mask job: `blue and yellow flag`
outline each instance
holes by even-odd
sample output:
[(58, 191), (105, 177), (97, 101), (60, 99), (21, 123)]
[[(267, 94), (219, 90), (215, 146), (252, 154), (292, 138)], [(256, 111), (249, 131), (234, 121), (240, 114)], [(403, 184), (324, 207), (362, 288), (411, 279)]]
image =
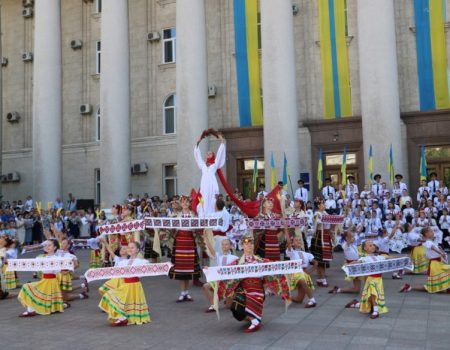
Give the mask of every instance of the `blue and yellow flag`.
[(274, 160), (273, 152), (271, 153), (270, 170), (270, 175), (271, 185), (271, 189), (274, 189), (277, 184), (276, 175), (275, 161)]
[(284, 154), (283, 171), (282, 182), (283, 180), (283, 187), (286, 191), (288, 187), (288, 175), (287, 160), (285, 152)]
[(390, 146), (388, 162), (388, 166), (387, 168), (389, 175), (390, 183), (393, 184), (395, 180), (394, 179), (394, 165), (393, 156), (392, 143)]
[(346, 21), (345, 0), (319, 0), (319, 17), (320, 45), (323, 87), (324, 109), (324, 116), (328, 119), (345, 117), (352, 115), (352, 108), (350, 78), (350, 74), (348, 58), (348, 50), (346, 38)]
[(420, 111), (450, 108), (450, 102), (447, 69), (447, 55), (445, 31), (444, 25), (445, 21), (445, 0), (414, 0), (414, 8), (416, 39), (418, 78), (419, 85)]
[(238, 99), (240, 122), (241, 127), (257, 126), (263, 124), (263, 113), (261, 93), (262, 89), (261, 86), (259, 46), (258, 19), (258, 0), (234, 0), (235, 49), (236, 68), (237, 76)]
[(369, 185), (372, 185), (373, 175), (373, 150), (372, 145), (370, 145), (369, 152), (368, 171), (369, 169), (369, 182), (368, 180)]
[(320, 149), (318, 164), (317, 176), (318, 186), (319, 191), (323, 186), (323, 156), (322, 149)]
[(425, 149), (423, 143), (421, 146), (421, 150), (420, 169), (420, 180), (427, 180), (427, 164), (425, 154)]
[(346, 185), (347, 181), (347, 153), (346, 146), (344, 146), (344, 150), (342, 162), (341, 167), (341, 177), (342, 177), (341, 181), (342, 185)]
[(257, 177), (258, 171), (257, 164), (257, 160), (255, 157), (254, 161), (253, 174), (252, 178), (253, 186), (253, 192), (256, 192), (257, 188)]

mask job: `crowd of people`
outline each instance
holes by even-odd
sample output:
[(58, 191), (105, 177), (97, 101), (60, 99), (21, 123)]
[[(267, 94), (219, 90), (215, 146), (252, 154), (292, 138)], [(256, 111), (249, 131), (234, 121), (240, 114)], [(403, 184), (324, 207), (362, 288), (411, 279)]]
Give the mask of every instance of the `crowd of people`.
[[(329, 179), (325, 179), (325, 185), (314, 200), (310, 200), (310, 194), (300, 179), (295, 193), (288, 194), (282, 182), (268, 193), (262, 185), (255, 201), (244, 200), (237, 190), (224, 197), (212, 182), (220, 167), (211, 151), (204, 162), (197, 148), (201, 138), (197, 144), (195, 158), (204, 175), (200, 186), (201, 200), (193, 192), (191, 196), (157, 197), (129, 195), (122, 204), (114, 205), (110, 212), (98, 210), (77, 211), (71, 204), (74, 199), (71, 195), (66, 207), (58, 200), (44, 211), (29, 197), (24, 205), (18, 202), (3, 208), (0, 217), (3, 227), (0, 243), (0, 256), (3, 264), (1, 297), (6, 298), (8, 291), (19, 287), (17, 273), (6, 270), (8, 260), (17, 258), (20, 246), (26, 251), (44, 250), (41, 258), (70, 257), (78, 265), (74, 249), (80, 245), (91, 249), (90, 268), (144, 265), (170, 259), (173, 265), (168, 274), (169, 278), (179, 281), (179, 296), (176, 302), (188, 302), (193, 300), (189, 290), (189, 281), (203, 289), (209, 305), (205, 312), (219, 311), (215, 298), (224, 299), (236, 319), (249, 321), (246, 332), (255, 332), (261, 328), (263, 304), (267, 294), (278, 294), (288, 303), (302, 303), (306, 299), (305, 308), (314, 308), (317, 304), (314, 294), (315, 286), (329, 289), (329, 293), (353, 293), (361, 296), (348, 303), (345, 307), (356, 308), (374, 318), (388, 311), (383, 289), (382, 270), (369, 275), (348, 278), (352, 287), (328, 286), (327, 271), (337, 251), (343, 251), (346, 264), (369, 264), (399, 257), (398, 253), (408, 253), (413, 266), (409, 273), (424, 274), (424, 285), (416, 286), (404, 285), (399, 291), (425, 290), (430, 293), (450, 291), (450, 268), (445, 251), (449, 249), (450, 199), (447, 187), (431, 173), (429, 182), (423, 180), (416, 195), (410, 194), (400, 174), (395, 175), (396, 182), (389, 187), (378, 174), (360, 192), (353, 176), (348, 176), (347, 185), (335, 188)], [(76, 277), (71, 271), (44, 271), (41, 281), (23, 285), (17, 298), (26, 309), (20, 316), (25, 317), (62, 311), (69, 306), (71, 300), (88, 298), (89, 285), (81, 279), (80, 293), (74, 293), (72, 282)], [(140, 280), (136, 277), (110, 279), (100, 287), (101, 299), (99, 307), (107, 313), (113, 327), (150, 322), (148, 307)], [(255, 277), (205, 283), (201, 281), (203, 268), (214, 266), (258, 264), (286, 260), (301, 260), (302, 269), (289, 276), (280, 275)], [(192, 218), (197, 216), (222, 219), (213, 229), (198, 230), (193, 227), (162, 229), (148, 227), (144, 230), (132, 230), (124, 234), (99, 234), (98, 226), (152, 217)], [(270, 221), (277, 218), (300, 218), (303, 224), (275, 226), (268, 229), (250, 230), (249, 222), (256, 219)], [(391, 276), (400, 280), (408, 270), (400, 269)], [(32, 295), (40, 295), (46, 302), (38, 301)], [(257, 214), (250, 214), (249, 207), (257, 208)], [(223, 157), (224, 150), (219, 148), (218, 157)], [(216, 165), (214, 172), (209, 173), (212, 165)], [(313, 271), (317, 276), (314, 284), (312, 276)], [(28, 224), (18, 225), (27, 220)]]

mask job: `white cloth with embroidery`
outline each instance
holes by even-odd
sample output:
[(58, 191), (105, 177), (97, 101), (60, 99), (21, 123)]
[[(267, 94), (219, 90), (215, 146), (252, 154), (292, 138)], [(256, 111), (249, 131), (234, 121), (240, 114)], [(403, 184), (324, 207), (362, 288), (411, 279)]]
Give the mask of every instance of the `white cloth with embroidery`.
[(255, 263), (240, 265), (219, 266), (215, 267), (204, 268), (203, 271), (206, 277), (207, 282), (225, 280), (250, 278), (254, 278), (266, 276), (281, 275), (297, 273), (303, 271), (302, 266), (302, 260), (295, 260), (291, 261), (286, 261), (262, 263)]
[(74, 263), (72, 258), (45, 257), (41, 258), (29, 259), (9, 259), (8, 262), (7, 271), (39, 271), (53, 273), (56, 271), (67, 270), (74, 271)]
[[(87, 270), (84, 276), (88, 282), (99, 280), (102, 280), (114, 278), (121, 278), (144, 277), (158, 276), (163, 275), (168, 275), (169, 271), (172, 266), (171, 262), (150, 264), (145, 259), (146, 263), (139, 264), (135, 264), (128, 266), (122, 266), (127, 264), (127, 259), (126, 261), (120, 263), (118, 267), (100, 268), (91, 269)], [(143, 258), (138, 260), (144, 260)]]
[[(375, 256), (371, 257), (365, 257), (361, 258), (364, 262), (357, 263), (344, 265), (342, 268), (348, 277), (353, 277), (366, 276), (370, 275), (396, 271), (404, 269), (412, 270), (413, 266), (409, 257), (404, 257), (391, 259), (387, 259), (383, 256)], [(366, 259), (368, 258), (375, 258), (373, 259)]]

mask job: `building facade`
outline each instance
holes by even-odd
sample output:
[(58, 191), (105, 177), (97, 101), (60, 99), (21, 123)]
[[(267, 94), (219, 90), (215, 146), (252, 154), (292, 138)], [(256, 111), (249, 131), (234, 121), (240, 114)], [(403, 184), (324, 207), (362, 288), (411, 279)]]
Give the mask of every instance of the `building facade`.
[[(2, 101), (2, 195), (5, 200), (23, 199), (30, 194), (45, 203), (70, 192), (77, 197), (109, 205), (126, 197), (127, 192), (156, 195), (184, 193), (199, 185), (199, 175), (192, 154), (194, 144), (203, 129), (211, 127), (222, 131), (228, 141), (226, 172), (228, 183), (252, 196), (253, 159), (259, 159), (258, 181), (269, 183), (270, 158), (273, 153), (279, 179), (282, 171), (284, 153), (287, 157), (294, 189), (300, 176), (316, 191), (317, 163), (321, 149), (324, 156), (324, 174), (337, 184), (341, 182), (340, 166), (344, 147), (347, 151), (347, 174), (354, 174), (360, 187), (369, 180), (368, 160), (369, 146), (373, 147), (373, 171), (388, 181), (387, 161), (392, 144), (395, 173), (402, 173), (413, 189), (418, 188), (420, 145), (425, 144), (429, 169), (438, 172), (438, 177), (450, 182), (449, 21), (449, 0), (338, 0), (334, 1), (284, 0), (82, 0), (0, 0), (1, 11)], [(216, 143), (211, 141), (209, 147), (216, 148)]]

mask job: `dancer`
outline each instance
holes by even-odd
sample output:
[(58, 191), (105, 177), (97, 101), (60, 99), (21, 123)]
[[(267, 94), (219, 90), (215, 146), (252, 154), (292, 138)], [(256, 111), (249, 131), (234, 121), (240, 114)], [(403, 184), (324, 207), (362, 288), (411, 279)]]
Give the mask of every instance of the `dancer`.
[[(240, 258), (232, 254), (232, 248), (231, 239), (226, 238), (221, 241), (221, 252), (216, 252), (214, 248), (209, 241), (210, 240), (205, 239), (205, 243), (211, 253), (215, 258), (211, 260), (211, 266), (225, 266)], [(213, 301), (213, 293), (216, 282), (211, 282), (203, 284), (203, 291), (209, 302), (210, 306), (206, 309), (205, 313), (215, 312)], [(206, 266), (203, 268), (207, 268)]]
[(197, 207), (197, 212), (200, 218), (213, 214), (215, 211), (216, 196), (219, 192), (218, 182), (215, 176), (217, 170), (224, 166), (226, 158), (225, 138), (219, 133), (218, 137), (221, 142), (216, 155), (212, 151), (208, 151), (205, 162), (202, 158), (199, 145), (203, 138), (210, 134), (206, 130), (198, 140), (194, 150), (194, 157), (196, 162), (202, 173), (200, 187), (200, 191), (203, 203), (200, 203)]
[[(249, 326), (243, 332), (250, 333), (258, 331), (261, 327), (263, 304), (265, 297), (265, 288), (274, 294), (279, 294), (285, 300), (289, 300), (289, 289), (284, 276), (264, 276), (266, 277), (246, 278), (239, 280), (229, 280), (219, 282), (219, 299), (226, 298), (226, 304), (230, 307), (234, 317), (239, 321), (245, 320), (249, 322)], [(260, 258), (254, 254), (254, 242), (253, 235), (246, 235), (243, 240), (243, 246), (244, 252), (242, 257), (234, 262), (233, 265), (251, 264), (269, 262), (269, 260)]]
[[(18, 317), (31, 317), (38, 314), (43, 315), (49, 315), (56, 312), (64, 312), (64, 309), (70, 307), (70, 304), (64, 302), (59, 282), (58, 283), (57, 274), (61, 271), (57, 270), (49, 270), (47, 271), (43, 271), (42, 279), (37, 282), (33, 282), (24, 284), (18, 296), (18, 301), (27, 309)], [(56, 258), (56, 253), (59, 248), (59, 242), (55, 239), (48, 239), (44, 247), (47, 255), (41, 258), (42, 259)]]
[[(280, 231), (271, 229), (265, 229), (258, 238), (257, 243), (255, 249), (255, 254), (261, 257), (274, 261), (280, 261), (280, 245), (278, 235)], [(265, 219), (272, 219), (280, 216), (272, 212), (273, 206), (273, 199), (269, 197), (265, 197), (263, 200), (262, 207), (259, 217)]]
[[(138, 277), (124, 278), (122, 283), (118, 288), (107, 291), (103, 296), (98, 306), (108, 314), (108, 320), (112, 321), (111, 326), (115, 327), (126, 326), (129, 324), (137, 324), (139, 325), (151, 322), (149, 312), (143, 288), (139, 278)], [(139, 259), (138, 255), (140, 251), (140, 246), (138, 242), (130, 242), (128, 246), (128, 251), (129, 259), (120, 261), (117, 267), (149, 265), (148, 261), (143, 259)]]
[[(111, 257), (113, 258), (115, 267), (118, 267), (121, 262), (128, 259), (128, 246), (121, 246), (114, 252), (111, 247), (107, 242), (106, 238), (102, 238), (102, 243), (105, 247)], [(102, 296), (108, 291), (120, 287), (123, 282), (123, 278), (112, 278), (107, 281), (101, 286), (99, 288), (98, 293)]]
[(426, 248), (426, 257), (429, 261), (429, 264), (427, 276), (427, 281), (425, 285), (413, 286), (405, 284), (399, 292), (422, 291), (426, 291), (431, 294), (445, 291), (450, 292), (450, 266), (448, 263), (448, 259), (447, 255), (434, 241), (435, 237), (433, 231), (430, 227), (422, 228), (421, 234), (425, 239), (424, 247)]
[[(298, 273), (293, 274), (288, 277), (290, 292), (297, 290), (297, 297), (291, 297), (292, 302), (302, 303), (305, 293), (309, 298), (308, 302), (305, 306), (305, 308), (314, 308), (317, 304), (313, 294), (314, 288), (313, 282), (310, 276), (305, 270), (312, 266), (316, 266), (317, 264), (313, 255), (302, 250), (302, 236), (295, 236), (292, 241), (288, 240), (287, 243), (286, 255), (291, 260), (302, 260), (302, 265), (303, 271)], [(287, 234), (287, 228), (285, 228), (286, 236)]]
[[(176, 302), (193, 301), (188, 289), (189, 284), (189, 280), (199, 279), (201, 273), (198, 254), (193, 231), (185, 229), (175, 231), (175, 240), (173, 249), (172, 262), (173, 266), (169, 273), (169, 278), (181, 281), (180, 282), (180, 296)], [(195, 217), (195, 215), (190, 208), (190, 199), (186, 196), (181, 196), (181, 211), (178, 216), (182, 218)]]
[(314, 235), (311, 244), (311, 252), (314, 256), (315, 260), (318, 262), (317, 271), (318, 278), (317, 279), (317, 285), (321, 287), (328, 287), (328, 285), (325, 274), (325, 270), (330, 267), (330, 262), (332, 259), (332, 247), (331, 243), (333, 239), (331, 231), (331, 224), (322, 224), (322, 216), (327, 213), (325, 211), (325, 206), (323, 201), (318, 201), (318, 211), (314, 215)]

